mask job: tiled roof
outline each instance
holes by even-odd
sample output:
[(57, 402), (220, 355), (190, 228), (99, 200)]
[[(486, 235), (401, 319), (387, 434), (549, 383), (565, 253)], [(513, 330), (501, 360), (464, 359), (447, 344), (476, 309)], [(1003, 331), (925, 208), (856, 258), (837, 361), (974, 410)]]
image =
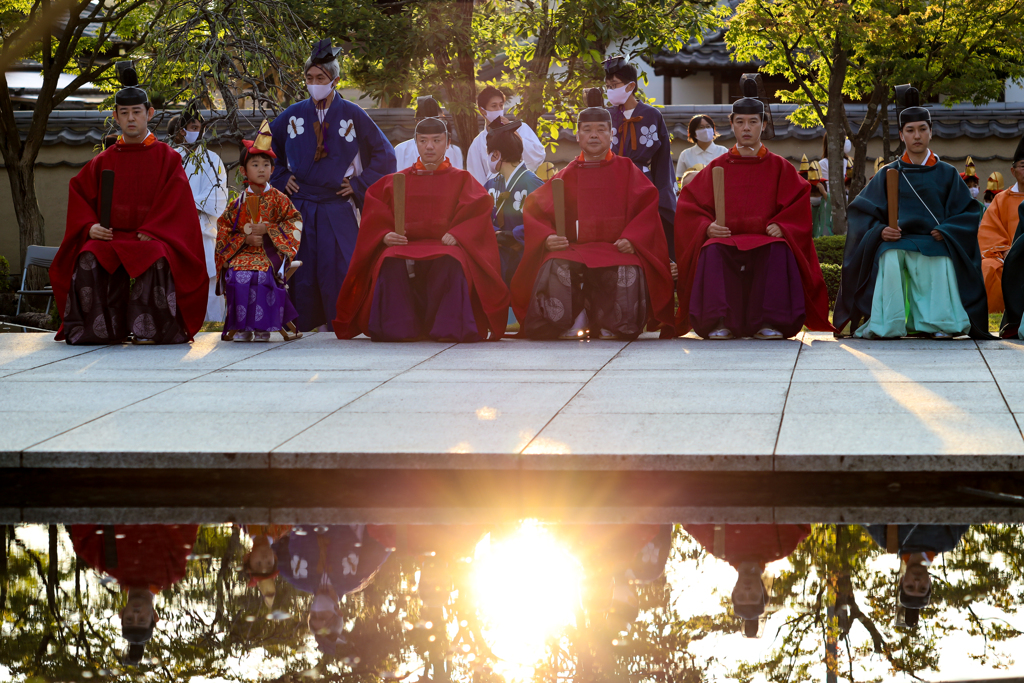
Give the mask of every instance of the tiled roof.
[(730, 52), (724, 40), (725, 30), (720, 29), (703, 36), (702, 40), (692, 40), (678, 52), (663, 52), (654, 58), (653, 67), (657, 75), (681, 71), (689, 71), (715, 69), (743, 69), (747, 71), (756, 71), (764, 62), (736, 62), (732, 60)]
[[(992, 137), (1014, 139), (1024, 136), (1024, 103), (992, 103), (984, 106), (958, 105), (948, 108), (937, 104), (931, 107), (936, 138), (944, 139), (967, 137), (977, 139)], [(44, 144), (99, 145), (104, 133), (104, 123), (110, 112), (94, 111), (53, 111), (50, 117)], [(670, 132), (678, 139), (685, 139), (688, 121), (696, 114), (707, 114), (714, 120), (723, 140), (733, 138), (728, 124), (730, 105), (671, 105), (661, 108)], [(411, 138), (414, 122), (413, 109), (369, 109), (368, 113), (393, 144)], [(788, 122), (785, 117), (794, 111), (795, 105), (772, 105), (777, 139), (813, 140), (823, 136), (823, 128), (800, 128)], [(243, 134), (251, 136), (264, 115), (246, 116), (241, 117)], [(166, 122), (176, 111), (158, 112), (157, 136), (163, 138), (166, 133)], [(29, 127), (32, 111), (13, 112), (23, 135)], [(851, 118), (856, 121), (866, 113), (866, 105), (847, 105)], [(567, 141), (574, 139), (571, 131), (563, 130), (559, 140)], [(890, 133), (894, 139), (898, 136), (893, 122)], [(893, 111), (889, 121), (895, 121)], [(875, 137), (882, 136), (879, 129)]]

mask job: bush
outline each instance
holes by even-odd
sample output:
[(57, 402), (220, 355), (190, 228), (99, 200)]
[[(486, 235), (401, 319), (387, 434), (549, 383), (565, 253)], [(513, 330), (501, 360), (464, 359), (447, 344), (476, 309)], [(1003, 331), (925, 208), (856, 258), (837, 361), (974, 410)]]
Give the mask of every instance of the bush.
[(0, 255), (0, 293), (12, 291), (10, 276), (10, 266), (6, 258)]
[(817, 237), (813, 240), (819, 261), (823, 266), (827, 263), (842, 266), (846, 237), (841, 235)]
[(821, 269), (824, 281), (828, 292), (829, 304), (830, 309), (834, 307), (840, 287), (842, 271), (841, 265), (831, 263), (821, 262)]

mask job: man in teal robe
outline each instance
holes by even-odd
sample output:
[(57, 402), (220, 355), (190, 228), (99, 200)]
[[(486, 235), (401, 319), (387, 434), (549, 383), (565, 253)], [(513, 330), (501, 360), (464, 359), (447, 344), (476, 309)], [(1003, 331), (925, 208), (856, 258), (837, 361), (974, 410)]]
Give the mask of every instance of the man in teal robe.
[[(928, 148), (932, 134), (930, 111), (917, 105), (917, 91), (904, 85), (897, 88), (897, 102), (905, 92), (904, 107), (898, 113), (900, 136), (908, 149), (900, 159), (880, 170), (850, 206), (841, 285), (832, 319), (839, 335), (849, 323), (852, 335), (867, 338), (895, 338), (917, 334), (942, 339), (968, 334), (974, 338), (992, 338), (988, 331), (987, 296), (982, 273), (978, 233), (981, 213), (963, 180), (952, 166), (943, 162)], [(885, 172), (892, 167), (900, 172), (898, 228), (889, 227)]]
[(1018, 214), (1022, 221), (1018, 223), (1013, 239), (1011, 248), (1005, 255), (1003, 265), (1003, 272), (1001, 284), (1005, 308), (1000, 327), (1000, 336), (1004, 338), (1017, 338), (1024, 339), (1024, 330), (1021, 330), (1021, 322), (1024, 315), (1024, 202), (1018, 208)]

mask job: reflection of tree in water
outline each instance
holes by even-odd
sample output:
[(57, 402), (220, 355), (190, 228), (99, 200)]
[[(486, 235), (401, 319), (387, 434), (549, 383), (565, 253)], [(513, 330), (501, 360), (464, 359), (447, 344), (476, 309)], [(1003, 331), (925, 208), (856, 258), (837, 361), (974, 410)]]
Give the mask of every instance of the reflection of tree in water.
[[(955, 550), (943, 554), (942, 561), (933, 566), (934, 596), (916, 629), (895, 629), (897, 569), (895, 557), (888, 558), (889, 569), (879, 568), (884, 552), (860, 526), (814, 525), (812, 533), (789, 558), (791, 566), (777, 572), (773, 586), (774, 602), (788, 610), (771, 653), (760, 662), (740, 664), (731, 674), (736, 680), (749, 681), (763, 675), (770, 681), (794, 683), (821, 679), (822, 664), (831, 664), (839, 680), (880, 681), (898, 672), (920, 680), (925, 673), (939, 671), (940, 640), (957, 632), (983, 638), (984, 646), (969, 657), (994, 669), (1006, 668), (1011, 662), (1007, 650), (996, 645), (1023, 634), (1000, 617), (982, 616), (985, 611), (1016, 615), (1024, 601), (1024, 588), (1021, 583), (1024, 543), (1019, 526), (978, 525), (971, 527)], [(831, 662), (826, 662), (829, 640), (837, 645)]]
[[(13, 680), (81, 680), (87, 671), (97, 680), (188, 681), (192, 676), (297, 683), (314, 680), (376, 683), (393, 679), (498, 683), (495, 658), (486, 645), (471, 586), (472, 564), (455, 558), (433, 558), (446, 564), (454, 596), (443, 618), (427, 629), (415, 583), (422, 561), (393, 554), (366, 590), (346, 597), (341, 605), (348, 632), (334, 659), (322, 657), (304, 624), (310, 598), (280, 580), (273, 612), (238, 571), (244, 547), (238, 529), (224, 526), (201, 527), (185, 579), (158, 597), (162, 619), (146, 654), (158, 660), (125, 672), (118, 661), (123, 643), (115, 614), (123, 602), (115, 584), (105, 583), (75, 558), (63, 527), (5, 527), (2, 558), (0, 666), (7, 667)], [(958, 630), (984, 638), (976, 657), (996, 668), (1010, 664), (1000, 642), (1022, 635), (1003, 621), (985, 616), (994, 611), (1016, 614), (1024, 597), (1021, 585), (1022, 541), (1019, 527), (975, 526), (935, 569), (936, 597), (913, 634), (893, 630), (895, 570), (877, 568), (882, 552), (860, 527), (818, 526), (790, 558), (791, 565), (776, 573), (772, 601), (788, 609), (774, 648), (761, 663), (740, 664), (692, 655), (690, 645), (711, 637), (741, 638), (738, 624), (725, 612), (681, 617), (665, 579), (638, 588), (640, 617), (623, 633), (595, 607), (599, 600), (585, 590), (575, 624), (549, 641), (548, 655), (532, 677), (539, 683), (625, 681), (691, 682), (707, 680), (725, 666), (736, 680), (802, 681), (820, 677), (828, 629), (838, 638), (838, 671), (840, 679), (871, 680), (859, 667), (883, 664), (892, 672), (925, 673), (938, 667), (938, 641)], [(717, 563), (677, 527), (670, 562)], [(850, 617), (829, 622), (829, 604), (848, 605)]]

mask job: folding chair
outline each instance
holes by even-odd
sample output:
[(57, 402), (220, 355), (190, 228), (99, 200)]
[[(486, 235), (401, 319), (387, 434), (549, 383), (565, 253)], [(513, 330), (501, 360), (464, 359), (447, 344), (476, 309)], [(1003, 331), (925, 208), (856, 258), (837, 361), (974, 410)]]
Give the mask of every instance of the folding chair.
[(48, 313), (53, 297), (52, 286), (48, 285), (42, 290), (26, 290), (28, 267), (33, 266), (40, 267), (48, 271), (58, 251), (58, 247), (50, 247), (33, 245), (27, 247), (25, 262), (23, 268), (23, 274), (20, 289), (15, 293), (19, 296), (16, 315), (20, 314), (21, 305), (25, 295), (44, 295), (48, 296), (46, 308), (44, 312)]

